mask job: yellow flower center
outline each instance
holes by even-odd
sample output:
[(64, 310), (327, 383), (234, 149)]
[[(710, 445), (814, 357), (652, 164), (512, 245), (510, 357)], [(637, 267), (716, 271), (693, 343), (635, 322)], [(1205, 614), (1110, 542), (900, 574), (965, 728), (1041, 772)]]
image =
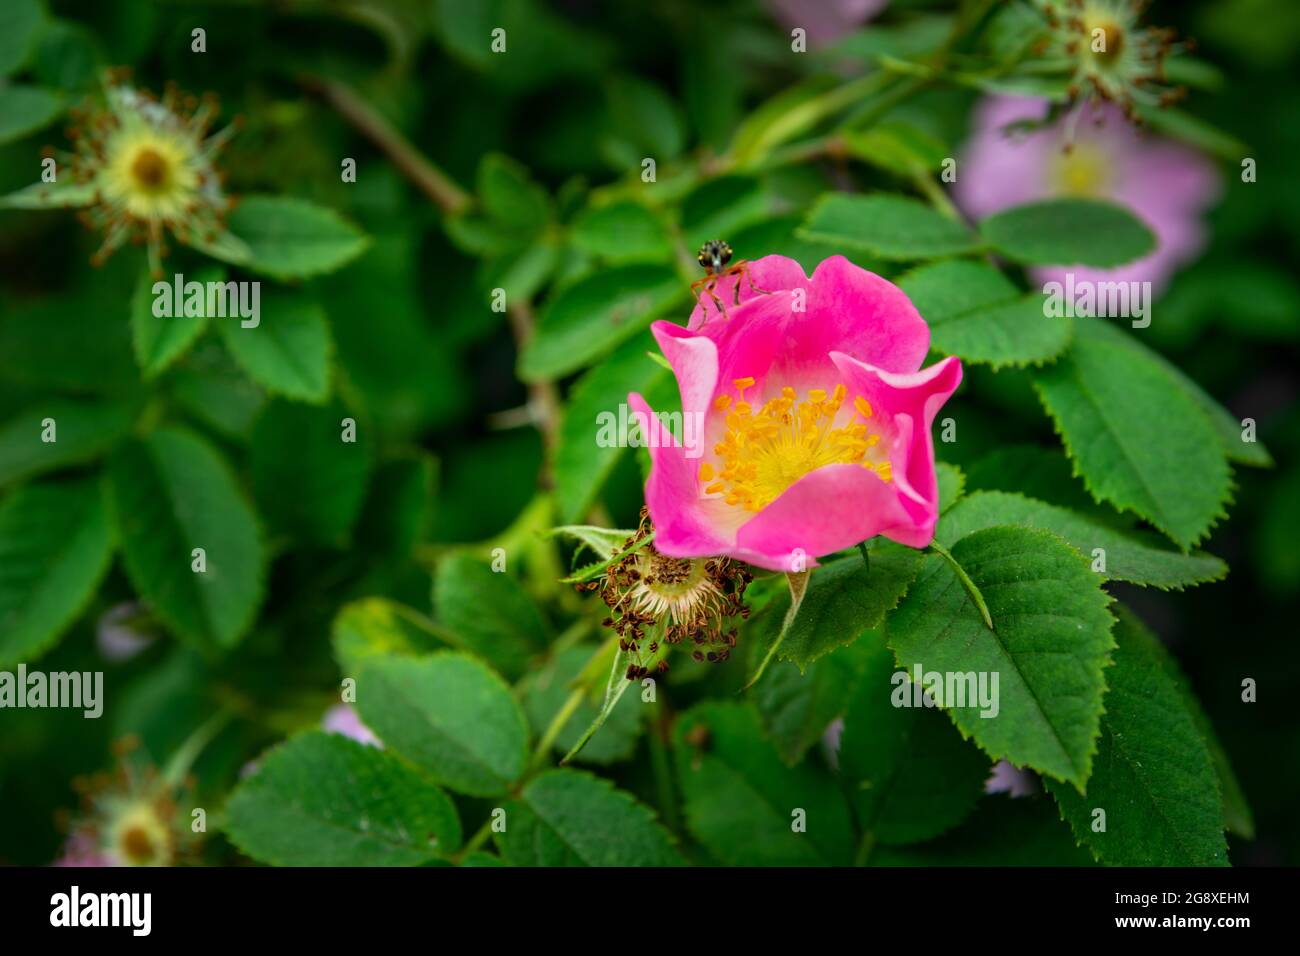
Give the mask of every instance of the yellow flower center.
[(170, 177), (170, 167), (167, 160), (156, 150), (150, 147), (143, 147), (137, 153), (129, 168), (139, 188), (151, 192), (158, 192), (165, 188)]
[(1124, 44), (1124, 33), (1119, 25), (1109, 20), (1093, 20), (1086, 23), (1087, 38), (1085, 42), (1088, 50), (1094, 58), (1104, 64), (1108, 64), (1118, 59)]
[(149, 804), (141, 804), (126, 810), (113, 827), (112, 843), (118, 855), (128, 866), (149, 866), (166, 865), (170, 859), (171, 836), (166, 823), (160, 819), (154, 809)]
[(135, 220), (176, 222), (182, 219), (191, 205), (199, 198), (200, 177), (195, 167), (196, 146), (181, 136), (136, 126), (114, 132), (106, 148), (108, 159), (99, 174), (99, 184), (108, 201), (121, 206)]
[(810, 389), (802, 400), (791, 386), (783, 388), (780, 395), (755, 408), (743, 393), (755, 384), (752, 378), (734, 379), (735, 397), (723, 393), (715, 401), (715, 408), (726, 413), (724, 438), (713, 448), (719, 464), (704, 462), (699, 473), (706, 494), (722, 495), (727, 504), (740, 506), (751, 512), (758, 512), (806, 474), (829, 464), (859, 464), (887, 481), (891, 480), (891, 463), (872, 449), (880, 442), (880, 435), (870, 431), (871, 405), (860, 395), (845, 409), (846, 387), (840, 383), (829, 393), (824, 389)]
[(1110, 163), (1104, 150), (1084, 142), (1076, 142), (1068, 152), (1058, 152), (1052, 159), (1051, 177), (1060, 195), (1086, 197), (1104, 195), (1109, 181)]

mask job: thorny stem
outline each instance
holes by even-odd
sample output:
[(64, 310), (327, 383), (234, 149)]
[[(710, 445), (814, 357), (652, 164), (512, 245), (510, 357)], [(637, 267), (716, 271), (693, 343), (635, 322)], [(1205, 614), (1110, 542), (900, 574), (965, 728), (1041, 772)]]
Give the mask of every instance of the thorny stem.
[[(385, 119), (380, 113), (346, 84), (305, 73), (298, 79), (301, 85), (324, 101), (385, 154), (395, 167), (429, 198), (444, 214), (455, 215), (465, 211), (473, 202), (472, 196), (459, 186)], [(543, 488), (550, 486), (550, 462), (559, 422), (559, 398), (553, 383), (540, 382), (529, 385), (529, 413), (542, 435), (547, 455), (539, 482)], [(515, 300), (506, 310), (517, 349), (521, 349), (532, 337), (535, 325), (531, 305), (526, 301)]]
[(965, 588), (981, 614), (986, 625), (990, 630), (994, 630), (994, 625), (989, 611), (980, 591), (962, 567), (948, 551), (936, 542), (932, 541), (929, 547), (931, 551), (940, 555), (946, 560)]
[(299, 84), (326, 103), (384, 153), (394, 166), (446, 214), (454, 215), (463, 211), (471, 204), (472, 198), (445, 174), (355, 91), (344, 83), (309, 74), (299, 76)]
[[(558, 391), (553, 382), (539, 381), (528, 385), (528, 406), (531, 419), (542, 435), (545, 457), (538, 483), (543, 489), (550, 488), (552, 461), (556, 444), (560, 417), (560, 401)], [(531, 305), (525, 300), (516, 300), (508, 305), (507, 315), (517, 350), (521, 351), (535, 333), (536, 322)]]

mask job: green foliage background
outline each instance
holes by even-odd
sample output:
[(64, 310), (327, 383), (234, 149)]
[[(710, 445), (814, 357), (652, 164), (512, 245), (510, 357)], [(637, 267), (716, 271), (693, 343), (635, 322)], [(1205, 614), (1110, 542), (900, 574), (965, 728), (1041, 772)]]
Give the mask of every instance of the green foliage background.
[[(1300, 416), (1296, 383), (1300, 194), (1288, 177), (1298, 147), (1300, 21), (1290, 0), (1157, 3), (1147, 18), (1197, 37), (1207, 68), (1183, 131), (1223, 161), (1227, 185), (1204, 257), (1176, 277), (1141, 344), (1101, 323), (1023, 323), (1023, 268), (1073, 241), (1081, 258), (1137, 253), (1143, 240), (1123, 213), (1054, 207), (1050, 231), (996, 217), (969, 230), (933, 209), (932, 158), (957, 154), (977, 92), (952, 85), (908, 93), (873, 85), (878, 56), (920, 57), (974, 4), (903, 2), (832, 49), (791, 56), (788, 35), (755, 3), (474, 2), (183, 3), (19, 1), (0, 17), (0, 196), (31, 184), (65, 107), (91, 93), (104, 66), (130, 65), (142, 86), (214, 92), (247, 123), (220, 160), (242, 205), (231, 230), (258, 238), (258, 265), (221, 265), (180, 247), (168, 269), (264, 280), (264, 334), (252, 339), (218, 320), (158, 329), (150, 323), (143, 253), (131, 248), (92, 269), (97, 240), (64, 213), (0, 210), (0, 593), (0, 667), (106, 671), (106, 714), (96, 722), (69, 711), (0, 711), (0, 863), (43, 864), (58, 856), (73, 777), (110, 766), (110, 741), (134, 733), (161, 764), (216, 712), (231, 717), (195, 764), (195, 802), (214, 814), (202, 861), (332, 864), (986, 863), (1300, 863), (1297, 606), (1300, 572)], [(967, 360), (967, 383), (951, 405), (961, 439), (937, 449), (948, 464), (941, 540), (987, 593), (994, 617), (1021, 598), (989, 568), (1010, 554), (1094, 640), (1068, 649), (1107, 680), (1079, 688), (1079, 710), (1026, 703), (1064, 675), (1029, 672), (1004, 706), (1026, 708), (996, 734), (969, 714), (881, 710), (893, 668), (934, 652), (933, 622), (953, 619), (992, 667), (1017, 633), (992, 646), (970, 607), (953, 606), (941, 559), (873, 545), (870, 577), (855, 554), (823, 568), (763, 683), (736, 694), (776, 634), (786, 599), (775, 581), (759, 582), (742, 652), (718, 669), (676, 664), (653, 707), (623, 699), (573, 770), (550, 769), (597, 711), (584, 697), (549, 749), (535, 749), (576, 679), (611, 663), (598, 649), (600, 607), (559, 582), (577, 559), (571, 540), (541, 534), (558, 523), (634, 527), (646, 464), (635, 454), (593, 447), (592, 421), (631, 390), (663, 409), (677, 402), (671, 375), (646, 357), (652, 317), (686, 318), (694, 247), (723, 236), (746, 258), (779, 251), (811, 266), (837, 252), (900, 282), (933, 326), (935, 349)], [(150, 647), (125, 663), (102, 658), (95, 632), (106, 611), (144, 597)], [(359, 713), (388, 746), (381, 752), (313, 732), (345, 675), (360, 681)], [(1045, 793), (1017, 801), (981, 794), (991, 755), (1016, 757), (1049, 775)], [(1060, 439), (1106, 433), (1077, 393), (1101, 384), (1138, 456), (1108, 455), (1106, 441), (1079, 443), (1073, 473)], [(1121, 804), (1155, 792), (1140, 826), (1104, 845), (1088, 838), (1091, 806)], [(197, 587), (183, 556), (199, 540), (221, 559), (216, 587)], [(817, 741), (831, 719), (848, 715), (839, 773), (828, 768)], [(496, 806), (508, 809), (509, 833), (462, 850)], [(1079, 560), (1101, 540), (1111, 556), (1105, 592)], [(316, 819), (367, 820), (349, 841), (322, 838)], [(58, 449), (31, 450), (45, 416), (59, 420)], [(838, 155), (802, 149), (831, 127), (844, 133)], [(1232, 445), (1242, 416), (1257, 418), (1261, 446)], [(1258, 157), (1258, 183), (1238, 182), (1236, 156)], [(789, 806), (808, 810), (807, 837), (789, 832)], [(967, 256), (983, 248), (1002, 255), (1005, 274)], [(340, 447), (339, 421), (351, 417), (360, 440)], [(496, 547), (510, 556), (507, 576), (486, 569)], [(510, 52), (492, 55), (489, 34), (505, 27)], [(653, 188), (639, 179), (643, 156), (659, 163)], [(207, 30), (208, 53), (190, 53), (193, 27)], [(1258, 703), (1240, 702), (1245, 677), (1259, 681)], [(341, 182), (341, 158), (357, 159), (357, 182)], [(490, 309), (492, 289), (506, 289), (510, 313)], [(1122, 744), (1145, 734), (1150, 749), (1134, 756)]]

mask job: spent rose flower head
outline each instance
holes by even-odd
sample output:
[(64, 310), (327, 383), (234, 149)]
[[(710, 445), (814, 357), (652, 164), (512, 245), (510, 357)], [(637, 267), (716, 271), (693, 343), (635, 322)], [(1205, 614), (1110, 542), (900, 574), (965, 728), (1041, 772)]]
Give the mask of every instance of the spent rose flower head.
[(771, 570), (797, 571), (819, 558), (879, 534), (913, 547), (926, 547), (933, 535), (938, 506), (931, 428), (935, 415), (962, 380), (961, 364), (953, 357), (921, 370), (929, 345), (929, 327), (900, 288), (838, 256), (823, 261), (809, 278), (797, 262), (779, 255), (749, 263), (747, 274), (724, 276), (694, 310), (687, 329), (663, 320), (651, 328), (678, 380), (684, 416), (702, 422), (696, 448), (679, 445), (639, 394), (629, 395), (629, 405), (645, 420), (653, 466), (646, 486), (647, 507), (656, 530), (655, 548), (672, 557), (729, 556)]
[(1037, 281), (1062, 281), (1067, 271), (1086, 281), (1149, 281), (1158, 292), (1179, 267), (1196, 256), (1207, 241), (1200, 215), (1218, 199), (1221, 183), (1213, 163), (1190, 147), (1136, 129), (1113, 104), (1082, 106), (1081, 118), (1068, 151), (1070, 133), (1063, 121), (1025, 133), (1012, 124), (1043, 119), (1049, 106), (1043, 99), (1004, 96), (987, 99), (977, 113), (975, 128), (961, 158), (955, 196), (961, 208), (977, 220), (1016, 205), (1042, 199), (1071, 196), (1110, 199), (1133, 210), (1156, 233), (1157, 247), (1150, 255), (1113, 270), (1051, 267), (1032, 270)]

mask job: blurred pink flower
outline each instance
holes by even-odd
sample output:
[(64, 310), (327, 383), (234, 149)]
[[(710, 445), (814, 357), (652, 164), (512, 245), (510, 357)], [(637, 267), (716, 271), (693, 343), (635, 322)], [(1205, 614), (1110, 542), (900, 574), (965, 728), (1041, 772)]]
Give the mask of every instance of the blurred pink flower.
[(156, 635), (132, 626), (142, 614), (142, 606), (136, 602), (124, 602), (113, 606), (103, 613), (97, 622), (96, 633), (96, 645), (101, 655), (107, 660), (114, 662), (122, 662), (130, 660), (152, 644), (156, 639)]
[(961, 363), (953, 356), (921, 371), (929, 344), (929, 328), (905, 294), (894, 284), (837, 256), (820, 263), (810, 280), (797, 262), (778, 255), (748, 263), (748, 274), (722, 277), (693, 312), (688, 329), (662, 320), (651, 328), (678, 381), (688, 447), (680, 446), (638, 393), (628, 400), (643, 429), (653, 461), (645, 498), (656, 533), (654, 548), (671, 557), (729, 556), (772, 570), (796, 571), (815, 565), (815, 559), (879, 534), (918, 549), (930, 543), (937, 515), (937, 489), (930, 427), (937, 412), (962, 380)]
[(120, 865), (108, 853), (103, 850), (92, 834), (79, 831), (70, 835), (64, 845), (62, 855), (51, 865), (55, 867), (112, 867)]
[(1000, 760), (993, 766), (991, 774), (985, 785), (985, 792), (990, 794), (1004, 792), (1013, 797), (1030, 796), (1038, 791), (1037, 776), (1030, 770), (1017, 768), (1005, 760)]
[(1030, 133), (1004, 132), (1004, 127), (1016, 121), (1041, 119), (1047, 111), (1047, 101), (1032, 98), (997, 97), (986, 100), (977, 112), (975, 128), (959, 163), (955, 194), (959, 207), (977, 220), (1012, 206), (1046, 198), (1081, 196), (1110, 199), (1132, 209), (1156, 234), (1158, 248), (1145, 258), (1108, 270), (1061, 266), (1032, 269), (1036, 282), (1060, 281), (1071, 271), (1077, 281), (1149, 281), (1158, 293), (1177, 268), (1196, 257), (1207, 241), (1200, 217), (1217, 199), (1221, 188), (1220, 176), (1210, 160), (1186, 145), (1136, 130), (1119, 109), (1108, 104), (1084, 107), (1075, 129), (1073, 150), (1065, 152), (1066, 133), (1062, 121)]
[(330, 708), (322, 719), (322, 729), (327, 732), (340, 734), (363, 744), (382, 748), (382, 744), (372, 731), (361, 721), (354, 708), (348, 704), (340, 703)]
[(775, 18), (789, 30), (798, 27), (805, 28), (809, 42), (814, 45), (829, 44), (860, 26), (875, 16), (888, 4), (888, 0), (767, 0), (767, 6)]

